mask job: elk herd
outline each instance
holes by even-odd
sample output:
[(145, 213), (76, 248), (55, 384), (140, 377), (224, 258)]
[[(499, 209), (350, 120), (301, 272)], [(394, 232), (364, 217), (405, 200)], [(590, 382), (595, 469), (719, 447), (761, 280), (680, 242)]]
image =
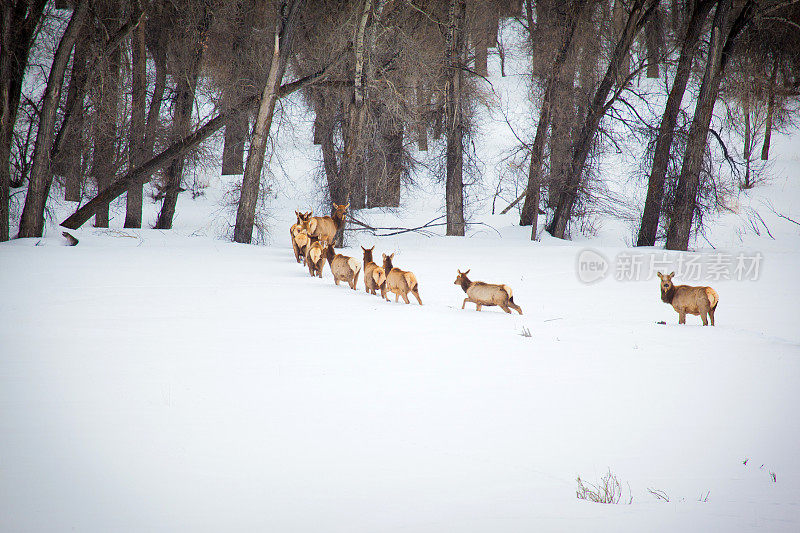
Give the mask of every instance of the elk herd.
[[(342, 228), (349, 204), (343, 205), (334, 204), (334, 210), (331, 216), (314, 217), (311, 212), (295, 212), (298, 221), (290, 227), (291, 242), (296, 262), (305, 264), (311, 276), (321, 277), (327, 260), (336, 285), (343, 281), (356, 291), (359, 277), (363, 269), (365, 291), (374, 296), (379, 290), (381, 298), (389, 301), (388, 293), (394, 293), (396, 303), (401, 298), (409, 305), (409, 293), (422, 305), (418, 282), (413, 272), (399, 269), (393, 265), (395, 253), (382, 255), (382, 265), (378, 265), (373, 258), (374, 246), (370, 248), (361, 247), (363, 252), (363, 268), (357, 259), (335, 252), (334, 243), (338, 231)], [(709, 323), (714, 327), (714, 315), (719, 299), (718, 294), (710, 287), (675, 286), (672, 282), (673, 273), (665, 276), (659, 271), (661, 299), (672, 306), (679, 315), (679, 324), (685, 324), (685, 314), (700, 315), (704, 326)], [(477, 312), (484, 306), (497, 306), (509, 314), (514, 310), (522, 315), (522, 308), (514, 302), (512, 289), (507, 285), (471, 281), (468, 277), (470, 270), (458, 271), (454, 284), (460, 286), (467, 295), (462, 304), (463, 310), (468, 302), (475, 303)]]

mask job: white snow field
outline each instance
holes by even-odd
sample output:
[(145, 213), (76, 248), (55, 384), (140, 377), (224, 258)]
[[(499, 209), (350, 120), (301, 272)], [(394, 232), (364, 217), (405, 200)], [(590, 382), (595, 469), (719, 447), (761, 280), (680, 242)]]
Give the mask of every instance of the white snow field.
[[(630, 226), (605, 218), (596, 237), (532, 242), (513, 211), (505, 216), (488, 216), (489, 199), (471, 199), (472, 222), (466, 238), (409, 234), (380, 238), (354, 233), (344, 252), (361, 259), (360, 244), (395, 254), (395, 266), (416, 272), (424, 305), (387, 302), (358, 290), (334, 285), (327, 265), (323, 279), (314, 279), (292, 256), (287, 232), (295, 208), (317, 207), (312, 175), (317, 156), (307, 119), (298, 125), (297, 146), (281, 162), (287, 171), (272, 178), (273, 194), (268, 200), (270, 240), (266, 246), (232, 244), (220, 236), (233, 219), (223, 207), (225, 184), (210, 172), (205, 197), (181, 196), (174, 231), (122, 230), (123, 201), (113, 204), (112, 230), (85, 227), (74, 232), (81, 244), (68, 248), (52, 221), (44, 238), (0, 243), (0, 532), (248, 531), (291, 532), (800, 532), (800, 293), (800, 228), (769, 210), (800, 221), (800, 136), (775, 136), (772, 181), (739, 196), (737, 209), (717, 218), (695, 252), (667, 255), (674, 264), (698, 256), (706, 268), (725, 254), (728, 260), (761, 258), (745, 279), (703, 279), (675, 281), (712, 285), (720, 295), (715, 327), (701, 327), (698, 316), (679, 327), (674, 309), (661, 302), (650, 259), (662, 260), (662, 249), (629, 249)], [(444, 187), (418, 175), (419, 187), (404, 191), (403, 209), (358, 215), (382, 226), (412, 226), (440, 215)], [(496, 308), (460, 310), (464, 292), (453, 284), (457, 268), (471, 269), (471, 279), (510, 284), (525, 315), (508, 315)], [(481, 146), (488, 186), (496, 177), (500, 153), (516, 142), (497, 117), (483, 125)], [(609, 469), (619, 479), (623, 495), (617, 506), (576, 499), (577, 477), (596, 484)], [(578, 257), (588, 248), (607, 259), (607, 277), (590, 285), (578, 280)], [(510, 77), (496, 85), (503, 99), (516, 89), (517, 103), (525, 100), (523, 79)], [(620, 266), (635, 255), (642, 266), (636, 282), (616, 280)], [(50, 205), (57, 223), (75, 207), (53, 200)], [(758, 209), (770, 231), (753, 229), (750, 209)], [(625, 175), (612, 168), (606, 178), (625, 190)], [(145, 221), (153, 222), (158, 205), (147, 204)]]
[[(318, 280), (294, 262), (283, 225), (276, 221), (275, 244), (252, 246), (156, 231), (82, 229), (78, 247), (66, 247), (60, 237), (17, 240), (0, 245), (0, 531), (17, 531), (798, 531), (800, 527), (800, 417), (800, 335), (796, 275), (800, 268), (798, 249), (765, 251), (758, 281), (714, 281), (720, 296), (716, 327), (701, 327), (698, 316), (678, 327), (676, 313), (659, 299), (657, 280), (624, 282), (609, 278), (588, 286), (576, 277), (576, 256), (587, 245), (610, 258), (629, 249), (547, 240), (533, 244), (511, 218), (483, 217), (501, 230), (465, 238), (402, 236), (376, 239), (362, 234), (361, 243), (395, 255), (395, 265), (416, 272), (424, 305), (387, 303), (364, 292), (334, 285), (329, 270)], [(525, 315), (507, 315), (496, 308), (460, 310), (464, 292), (453, 284), (457, 268), (469, 268), (473, 279), (508, 283)], [(625, 495), (620, 505), (603, 505), (576, 499), (576, 477), (595, 483), (609, 469), (620, 478)], [(656, 500), (649, 489), (665, 491), (671, 501)], [(533, 337), (519, 335), (524, 325)]]

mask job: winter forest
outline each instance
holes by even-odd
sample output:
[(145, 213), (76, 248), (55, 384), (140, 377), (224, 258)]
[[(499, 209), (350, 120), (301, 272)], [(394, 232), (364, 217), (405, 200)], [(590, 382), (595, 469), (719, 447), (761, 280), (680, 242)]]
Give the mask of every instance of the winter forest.
[(800, 527), (800, 424), (791, 407), (800, 402), (800, 301), (794, 280), (800, 266), (800, 0), (3, 0), (0, 10), (0, 531), (251, 531), (797, 531)]

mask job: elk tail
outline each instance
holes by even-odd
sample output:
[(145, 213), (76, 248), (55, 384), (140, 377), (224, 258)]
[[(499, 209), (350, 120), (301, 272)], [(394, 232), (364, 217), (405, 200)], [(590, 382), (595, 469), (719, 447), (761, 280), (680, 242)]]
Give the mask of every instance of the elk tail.
[(711, 309), (715, 309), (719, 302), (719, 297), (715, 290), (707, 286), (706, 290), (706, 294), (708, 298)]

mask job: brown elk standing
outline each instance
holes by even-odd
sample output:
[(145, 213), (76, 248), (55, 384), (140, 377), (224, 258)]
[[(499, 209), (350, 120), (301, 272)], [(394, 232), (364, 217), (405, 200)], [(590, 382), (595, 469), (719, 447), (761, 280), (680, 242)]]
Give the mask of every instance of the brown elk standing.
[(346, 212), (349, 206), (349, 203), (345, 205), (338, 205), (334, 203), (334, 211), (331, 216), (317, 217), (310, 217), (305, 221), (304, 225), (310, 236), (314, 236), (318, 238), (322, 241), (328, 244), (333, 244), (336, 234), (343, 224)]
[(325, 253), (328, 262), (336, 285), (338, 286), (340, 281), (346, 281), (353, 290), (357, 290), (357, 282), (361, 267), (356, 259), (351, 257), (336, 253), (333, 246), (329, 244), (326, 248)]
[(414, 295), (421, 306), (422, 304), (418, 289), (418, 283), (416, 277), (412, 272), (403, 270), (393, 267), (392, 260), (395, 254), (389, 255), (383, 254), (383, 268), (386, 274), (386, 281), (381, 291), (383, 297), (388, 300), (386, 293), (391, 292), (395, 293), (396, 297), (396, 303), (401, 295), (407, 305), (410, 302), (406, 294), (410, 293)]
[(311, 211), (304, 213), (295, 211), (297, 218), (297, 222), (290, 227), (290, 235), (294, 254), (297, 262), (299, 263), (304, 260), (304, 252), (298, 245), (296, 238), (299, 233), (304, 230), (304, 223), (310, 218), (312, 213)]
[(376, 264), (373, 259), (373, 253), (374, 247), (367, 249), (362, 246), (363, 253), (364, 283), (366, 292), (376, 296), (376, 290), (381, 290), (382, 295), (384, 295), (384, 287), (386, 280), (386, 274), (384, 269)]
[(325, 245), (316, 236), (309, 236), (310, 244), (307, 246), (305, 260), (308, 267), (310, 275), (322, 278), (322, 273), (325, 262)]
[(472, 302), (476, 304), (476, 310), (481, 311), (482, 306), (499, 306), (507, 313), (511, 313), (511, 309), (515, 309), (521, 316), (523, 313), (521, 308), (513, 302), (513, 294), (511, 288), (506, 285), (500, 284), (492, 284), (475, 281), (470, 281), (467, 275), (471, 269), (464, 272), (458, 270), (458, 274), (454, 284), (459, 285), (467, 295), (462, 304), (462, 309), (464, 309), (467, 302)]
[(661, 297), (663, 302), (670, 304), (679, 315), (679, 324), (685, 324), (686, 314), (699, 315), (705, 327), (708, 323), (709, 316), (711, 326), (715, 326), (714, 315), (719, 301), (719, 297), (715, 290), (707, 286), (701, 286), (697, 287), (685, 285), (674, 285), (672, 281), (675, 271), (667, 276), (658, 271), (657, 276), (661, 279), (660, 285)]

